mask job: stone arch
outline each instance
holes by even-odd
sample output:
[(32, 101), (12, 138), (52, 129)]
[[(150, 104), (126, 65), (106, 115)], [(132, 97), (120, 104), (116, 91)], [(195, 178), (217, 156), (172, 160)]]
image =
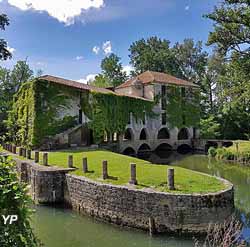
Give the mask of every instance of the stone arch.
[(143, 128), (140, 133), (140, 135), (139, 139), (142, 140), (147, 140), (148, 139), (148, 135), (146, 130), (147, 129)]
[(173, 148), (172, 147), (172, 146), (166, 143), (163, 143), (159, 145), (155, 150), (156, 156), (157, 154), (160, 158), (165, 159), (169, 158), (171, 156)]
[(167, 128), (163, 128), (159, 130), (157, 137), (157, 139), (170, 139), (170, 134), (168, 129)]
[(143, 144), (138, 148), (138, 152), (150, 151), (151, 149), (149, 145), (145, 143)]
[(189, 133), (187, 128), (184, 128), (180, 129), (180, 130), (178, 134), (178, 140), (187, 140), (189, 137)]
[(136, 156), (136, 151), (131, 147), (126, 147), (128, 148), (124, 149), (123, 154), (125, 155), (132, 156)]
[(150, 157), (151, 153), (151, 149), (149, 145), (145, 143), (141, 145), (138, 150), (137, 155), (138, 157), (142, 159), (146, 159)]
[(186, 144), (181, 144), (183, 145), (178, 146), (177, 151), (178, 153), (183, 154), (187, 154), (187, 153), (191, 152), (192, 149), (190, 145)]
[(134, 140), (134, 133), (132, 129), (131, 128), (127, 128), (124, 134), (124, 138), (122, 139), (127, 140)]

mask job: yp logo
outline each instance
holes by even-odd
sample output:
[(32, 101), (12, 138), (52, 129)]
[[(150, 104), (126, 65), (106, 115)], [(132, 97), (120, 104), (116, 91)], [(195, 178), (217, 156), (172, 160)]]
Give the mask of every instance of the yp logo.
[(2, 215), (3, 221), (4, 221), (4, 225), (11, 224), (12, 224), (18, 220), (18, 216), (16, 215)]

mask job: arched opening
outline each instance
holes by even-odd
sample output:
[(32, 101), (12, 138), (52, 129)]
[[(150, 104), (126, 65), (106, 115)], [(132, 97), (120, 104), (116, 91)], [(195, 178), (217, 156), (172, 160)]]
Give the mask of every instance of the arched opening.
[(142, 129), (141, 133), (140, 134), (140, 138), (138, 139), (143, 140), (147, 140), (147, 134), (145, 129)]
[(233, 142), (231, 141), (225, 141), (227, 142), (223, 142), (222, 145), (224, 147), (229, 147), (233, 145)]
[(170, 135), (168, 129), (166, 128), (162, 128), (158, 133), (157, 139), (170, 139)]
[(156, 155), (163, 159), (169, 158), (172, 153), (172, 146), (166, 143), (162, 143), (164, 144), (160, 144), (155, 150)]
[(192, 151), (192, 149), (189, 145), (185, 144), (180, 145), (177, 149), (177, 152), (181, 154), (186, 154)]
[(141, 145), (138, 150), (138, 154), (137, 152), (139, 158), (146, 159), (150, 157), (151, 153), (151, 149), (148, 144), (145, 144), (145, 143)]
[(178, 140), (187, 140), (189, 136), (188, 131), (186, 128), (183, 128), (179, 131), (178, 136)]
[(133, 130), (130, 128), (126, 129), (126, 130), (124, 134), (124, 140), (133, 140), (134, 138)]
[(135, 157), (136, 155), (136, 151), (131, 147), (127, 147), (123, 152), (124, 155), (132, 156)]
[(208, 152), (208, 149), (211, 147), (218, 148), (218, 143), (217, 142), (209, 141), (208, 141), (205, 146), (205, 152)]

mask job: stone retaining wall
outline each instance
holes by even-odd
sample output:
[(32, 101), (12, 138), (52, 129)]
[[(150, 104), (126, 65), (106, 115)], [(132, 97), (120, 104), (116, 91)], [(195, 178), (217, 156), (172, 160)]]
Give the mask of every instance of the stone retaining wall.
[(35, 202), (50, 204), (66, 202), (79, 212), (93, 216), (105, 221), (120, 225), (138, 228), (155, 232), (175, 232), (198, 233), (205, 232), (210, 223), (219, 223), (231, 215), (234, 209), (234, 200), (233, 185), (227, 181), (223, 180), (228, 186), (226, 190), (216, 193), (212, 193), (204, 195), (196, 195), (162, 193), (151, 190), (142, 190), (134, 189), (132, 185), (126, 186), (117, 186), (94, 181), (86, 178), (73, 175), (67, 173), (75, 169), (65, 169), (38, 165), (32, 161), (26, 161), (15, 159), (20, 176), (21, 181), (29, 183), (31, 195)]
[(74, 209), (79, 211), (106, 221), (120, 225), (134, 227), (146, 230), (150, 229), (159, 232), (185, 232), (200, 233), (206, 231), (209, 223), (217, 223), (221, 222), (230, 216), (234, 209), (234, 196), (232, 184), (225, 181), (228, 185), (227, 189), (218, 193), (212, 193), (204, 195), (191, 195), (163, 193), (146, 190), (141, 190), (130, 188), (123, 186), (116, 186), (93, 181), (83, 177), (67, 174), (66, 177), (67, 185), (66, 201), (71, 204)]

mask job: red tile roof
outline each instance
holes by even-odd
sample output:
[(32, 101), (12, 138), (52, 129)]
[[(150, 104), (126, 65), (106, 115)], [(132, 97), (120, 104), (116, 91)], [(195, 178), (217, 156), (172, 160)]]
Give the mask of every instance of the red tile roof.
[(151, 71), (147, 71), (133, 78), (118, 86), (117, 89), (131, 86), (134, 82), (138, 81), (142, 83), (143, 84), (157, 83), (166, 84), (172, 84), (182, 86), (199, 87), (199, 86), (191, 82), (181, 79), (175, 77), (165, 73), (155, 72)]
[(46, 75), (39, 77), (36, 79), (41, 80), (51, 82), (59, 84), (73, 88), (79, 89), (80, 90), (84, 90), (92, 92), (96, 92), (106, 94), (113, 94), (119, 96), (126, 96), (128, 97), (140, 99), (148, 101), (147, 99), (131, 95), (128, 95), (116, 92), (110, 90), (105, 88), (101, 88), (93, 86), (75, 81), (62, 78), (49, 75)]

